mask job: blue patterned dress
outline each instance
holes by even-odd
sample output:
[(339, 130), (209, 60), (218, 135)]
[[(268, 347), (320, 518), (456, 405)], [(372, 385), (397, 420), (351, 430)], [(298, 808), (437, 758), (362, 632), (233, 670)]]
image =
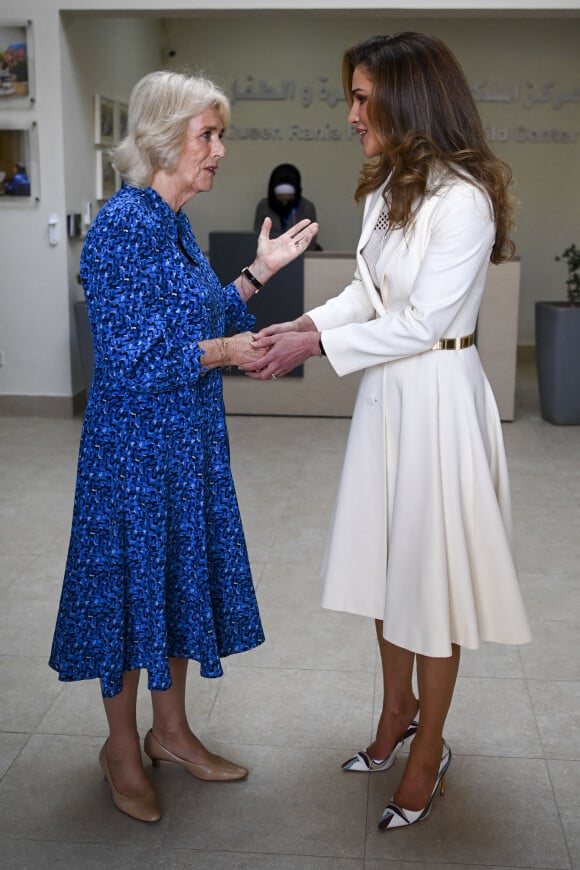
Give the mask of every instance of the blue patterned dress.
[(205, 370), (198, 341), (250, 329), (254, 323), (233, 283), (223, 288), (197, 244), (185, 213), (175, 213), (155, 191), (124, 186), (100, 211), (87, 236), (81, 259), (81, 275), (93, 334), (95, 373), (82, 428), (70, 545), (50, 662), (62, 681), (100, 678), (103, 696), (110, 697), (121, 691), (123, 671), (147, 668), (149, 689), (164, 690), (171, 685), (168, 657), (190, 658), (199, 661), (202, 677), (222, 676), (220, 657), (254, 648), (264, 640), (232, 476), (220, 369)]

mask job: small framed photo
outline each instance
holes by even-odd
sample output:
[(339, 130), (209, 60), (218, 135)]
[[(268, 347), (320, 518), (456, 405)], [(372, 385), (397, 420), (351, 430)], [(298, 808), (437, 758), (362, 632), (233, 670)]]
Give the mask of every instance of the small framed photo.
[(0, 21), (0, 108), (28, 108), (34, 101), (33, 53), (32, 32), (32, 22), (14, 22)]
[(11, 125), (4, 123), (0, 128), (0, 202), (2, 206), (36, 204), (39, 200), (39, 164), (37, 126), (36, 121), (25, 126)]
[(96, 145), (103, 146), (108, 146), (114, 144), (115, 136), (115, 101), (101, 96), (102, 95), (95, 95), (94, 100), (94, 140)]
[(115, 140), (117, 143), (123, 140), (128, 135), (128, 105), (125, 103), (117, 103), (117, 119)]
[(96, 152), (96, 199), (103, 201), (109, 199), (120, 186), (120, 178), (111, 161), (110, 155), (107, 149), (97, 149)]

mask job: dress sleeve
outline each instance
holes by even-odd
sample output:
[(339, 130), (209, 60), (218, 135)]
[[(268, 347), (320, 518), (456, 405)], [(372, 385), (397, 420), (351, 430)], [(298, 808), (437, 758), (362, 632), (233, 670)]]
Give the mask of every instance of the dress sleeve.
[(248, 331), (252, 330), (256, 321), (256, 317), (247, 311), (246, 304), (242, 299), (237, 288), (233, 282), (223, 288), (226, 309), (225, 314), (225, 335)]
[[(329, 361), (340, 376), (404, 357), (429, 351), (440, 337), (446, 336), (448, 330), (472, 293), (482, 292), (495, 234), (495, 227), (488, 198), (470, 183), (455, 184), (438, 197), (429, 220), (427, 236), (418, 241), (412, 239), (409, 243), (410, 256), (421, 258), (413, 281), (407, 304), (399, 310), (388, 310), (385, 315), (365, 323), (353, 323), (324, 331), (324, 345)], [(406, 276), (402, 273), (394, 278), (404, 281)], [(474, 301), (474, 317), (478, 311)], [(424, 246), (422, 257), (418, 250)]]
[(357, 269), (356, 268), (353, 280), (343, 291), (336, 296), (328, 300), (322, 305), (305, 312), (313, 321), (318, 331), (332, 329), (354, 323), (363, 323), (375, 316), (375, 310), (370, 302)]
[(81, 280), (85, 291), (93, 335), (96, 366), (109, 382), (135, 392), (165, 392), (196, 381), (201, 375), (201, 351), (197, 342), (203, 338), (203, 289), (187, 298), (187, 312), (176, 310), (168, 301), (176, 280), (175, 265), (166, 253), (158, 225), (137, 209), (119, 209), (95, 222), (88, 234), (81, 257)]

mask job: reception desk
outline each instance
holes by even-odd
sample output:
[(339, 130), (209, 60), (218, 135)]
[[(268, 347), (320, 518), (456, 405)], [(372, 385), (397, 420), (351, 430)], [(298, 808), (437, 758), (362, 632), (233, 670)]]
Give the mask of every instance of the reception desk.
[[(276, 381), (255, 381), (245, 377), (224, 377), (224, 392), (227, 412), (231, 414), (305, 416), (327, 416), (350, 417), (361, 375), (358, 373), (339, 378), (326, 359), (317, 357), (306, 361), (302, 378), (283, 378)], [(497, 401), (502, 421), (509, 421), (514, 419), (514, 408), (520, 269), (519, 261), (515, 260), (496, 266), (490, 266), (477, 327), (477, 346)], [(318, 251), (304, 256), (304, 311), (321, 304), (352, 281), (355, 263), (353, 255)]]

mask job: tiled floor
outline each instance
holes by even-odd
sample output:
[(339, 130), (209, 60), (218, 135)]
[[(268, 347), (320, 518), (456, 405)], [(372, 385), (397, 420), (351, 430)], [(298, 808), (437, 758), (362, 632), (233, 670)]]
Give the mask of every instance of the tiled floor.
[[(400, 759), (391, 771), (370, 777), (342, 774), (339, 762), (369, 741), (380, 702), (380, 683), (371, 621), (321, 610), (318, 568), (348, 428), (347, 419), (230, 418), (233, 463), (267, 638), (263, 648), (228, 660), (222, 680), (201, 680), (192, 665), (189, 693), (192, 723), (209, 745), (249, 765), (252, 774), (244, 784), (200, 783), (180, 769), (166, 765), (151, 773), (163, 799), (164, 819), (157, 825), (142, 825), (115, 811), (97, 764), (97, 754), (107, 729), (96, 683), (62, 685), (46, 665), (68, 539), (80, 421), (0, 418), (0, 866), (3, 870), (203, 868), (207, 870), (389, 870), (512, 868), (580, 868), (580, 427), (555, 427), (539, 419), (534, 377), (520, 371), (515, 422), (504, 424), (514, 499), (515, 535), (523, 589), (534, 628), (534, 643), (521, 649), (490, 646), (464, 655), (446, 736), (455, 753), (445, 798), (436, 801), (429, 821), (403, 832), (379, 833), (375, 824), (403, 766)], [(143, 734), (149, 723), (148, 696), (143, 689), (139, 713)]]

